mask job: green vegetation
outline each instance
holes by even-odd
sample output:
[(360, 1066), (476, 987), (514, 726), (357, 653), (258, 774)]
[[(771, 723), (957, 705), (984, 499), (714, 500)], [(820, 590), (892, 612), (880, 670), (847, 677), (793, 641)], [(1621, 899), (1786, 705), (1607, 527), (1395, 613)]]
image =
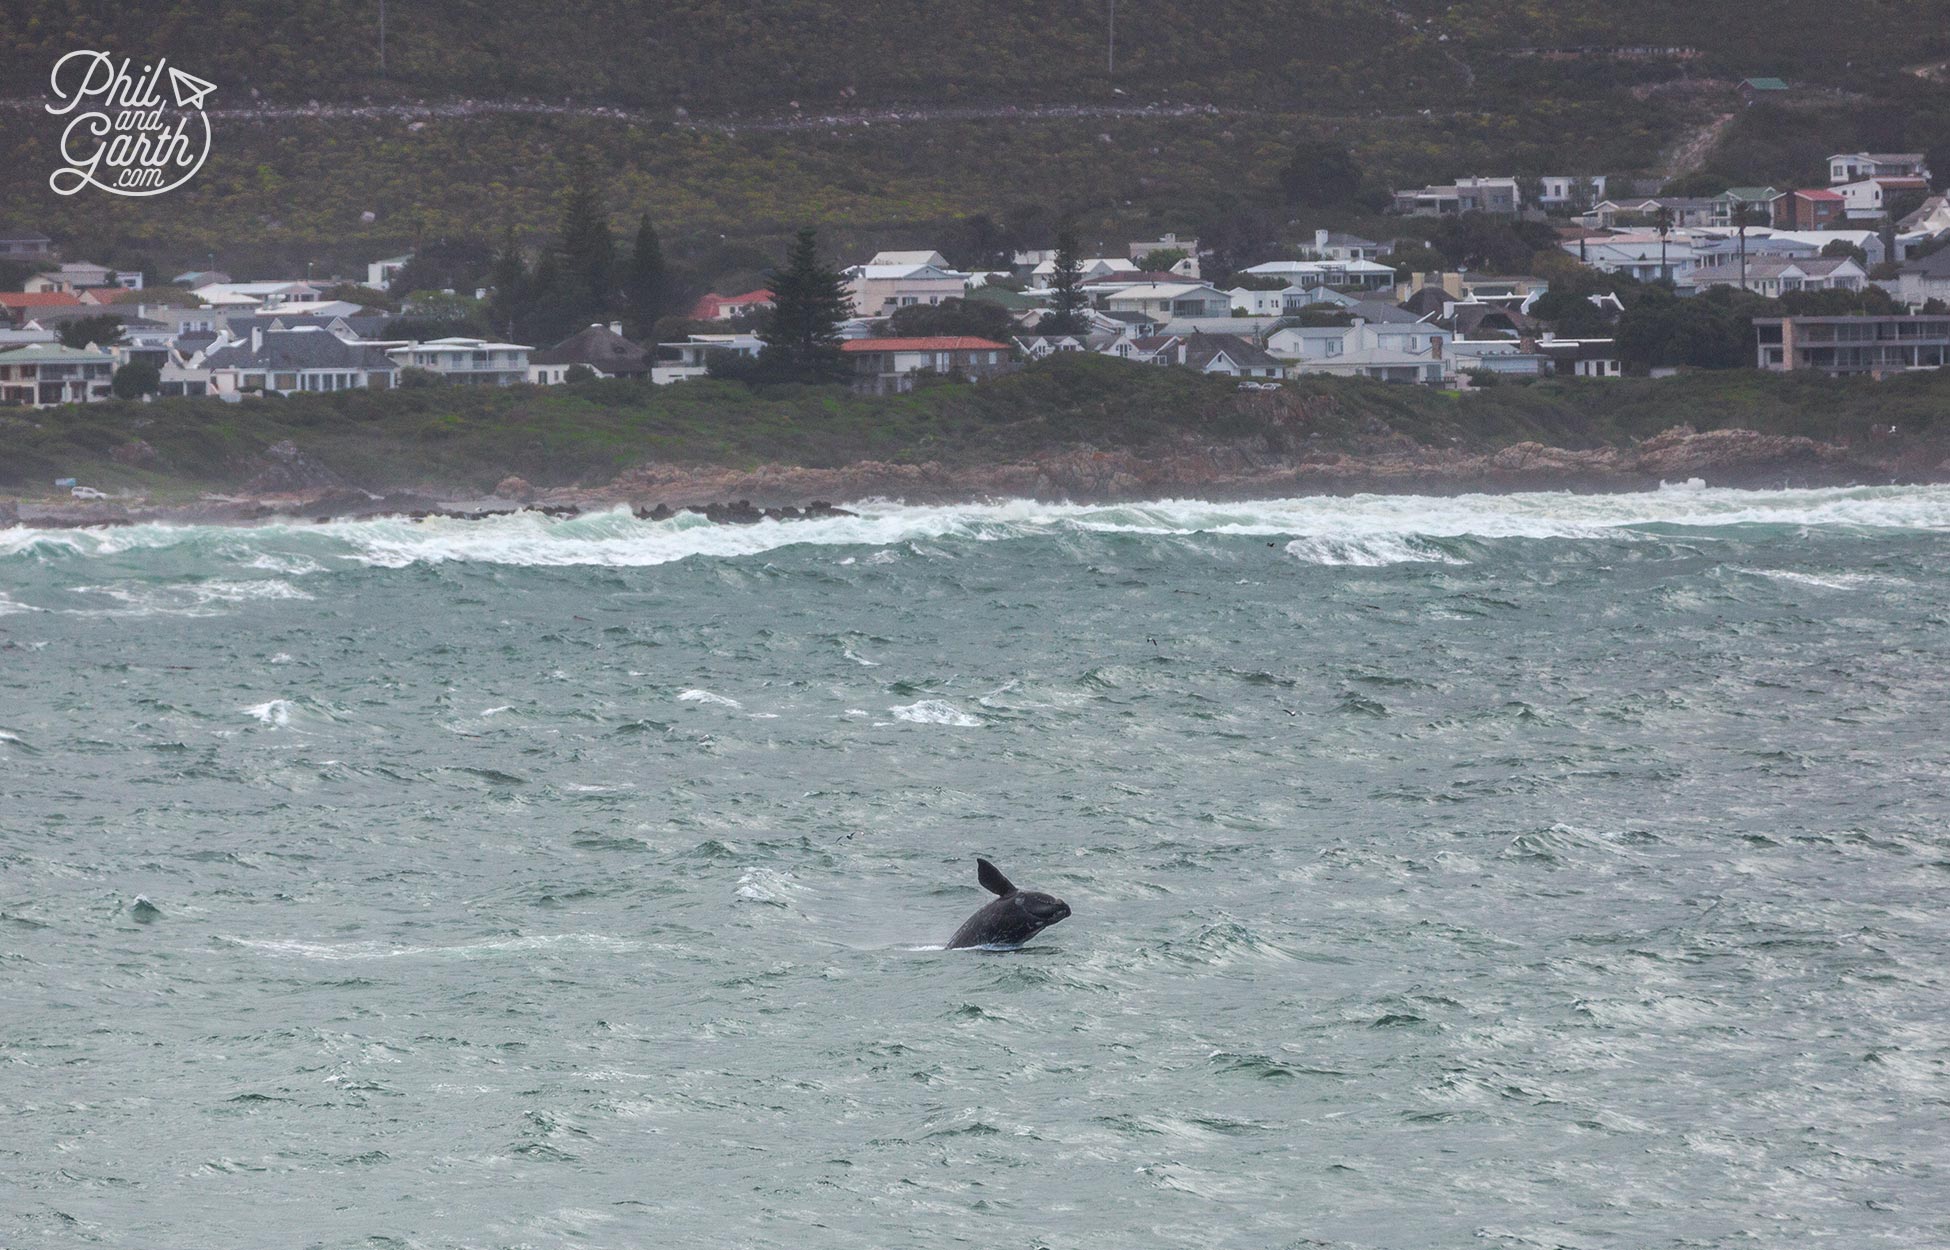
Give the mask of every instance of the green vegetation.
[(851, 298), (841, 274), (820, 261), (815, 230), (809, 227), (801, 229), (784, 266), (769, 276), (774, 307), (764, 318), (759, 334), (763, 344), (757, 363), (757, 376), (770, 383), (839, 381), (846, 376), (847, 366), (840, 347), (839, 324), (852, 314)]
[[(1102, 0), (860, 6), (835, 0), (736, 5), (719, 0), (570, 0), (546, 10), (474, 0), (389, 0), (385, 71), (378, 63), (378, 0), (301, 0), (269, 7), (172, 0), (133, 6), (88, 0), (20, 0), (9, 8), (0, 79), (37, 92), (55, 58), (82, 46), (171, 61), (217, 83), (214, 153), (190, 185), (157, 200), (47, 194), (59, 128), (27, 107), (0, 134), (0, 218), (49, 230), (75, 254), (155, 273), (220, 264), (240, 276), (301, 268), (347, 273), (378, 255), (513, 232), (530, 250), (557, 231), (560, 193), (581, 159), (614, 180), (601, 208), (626, 233), (646, 214), (657, 224), (677, 288), (759, 275), (802, 223), (814, 222), (839, 256), (894, 241), (947, 247), (958, 263), (993, 264), (1009, 245), (1047, 247), (1057, 217), (1075, 212), (1084, 246), (1171, 229), (1256, 242), (1323, 225), (1372, 234), (1376, 189), (1472, 172), (1658, 174), (1667, 148), (1713, 115), (1737, 110), (1730, 83), (1747, 74), (1783, 74), (1797, 86), (1789, 101), (1740, 110), (1709, 170), (1720, 183), (1807, 182), (1830, 150), (1926, 148), (1950, 172), (1950, 96), (1900, 66), (1950, 55), (1940, 0), (1869, 0), (1842, 20), (1826, 0), (1779, 0), (1761, 20), (1732, 6), (1656, 0), (1632, 6), (1629, 32), (1596, 0), (1394, 0), (1219, 0), (1195, 6), (1132, 0), (1118, 33), (1117, 82), (1104, 79)], [(1536, 47), (1689, 44), (1697, 58), (1529, 55)], [(811, 118), (895, 102), (937, 111), (929, 120), (882, 112), (867, 125), (820, 126)], [(1035, 115), (1037, 108), (1213, 105), (1188, 115)], [(387, 114), (390, 104), (484, 99), (531, 110)], [(751, 126), (775, 118), (802, 119), (793, 130)]]
[[(1950, 441), (1950, 372), (1909, 375), (1879, 383), (1731, 370), (1658, 381), (1561, 380), (1461, 394), (1329, 378), (1289, 383), (1277, 399), (1194, 373), (1067, 353), (979, 387), (939, 381), (905, 395), (872, 399), (837, 387), (698, 381), (664, 387), (622, 380), (545, 388), (438, 387), (253, 399), (232, 405), (209, 399), (112, 402), (37, 412), (0, 412), (0, 489), (41, 494), (57, 476), (181, 495), (243, 487), (262, 469), (264, 449), (287, 439), (306, 455), (363, 488), (485, 491), (510, 472), (541, 486), (599, 484), (643, 462), (744, 468), (773, 463), (832, 468), (864, 460), (980, 466), (1073, 449), (1159, 451), (1226, 443), (1275, 454), (1363, 451), (1392, 433), (1436, 449), (1489, 450), (1528, 440), (1572, 449), (1627, 444), (1685, 422), (1701, 429), (1738, 427), (1842, 441), (1867, 440), (1871, 425), (1894, 423), (1921, 445)], [(142, 456), (125, 454), (137, 439), (148, 447)]]

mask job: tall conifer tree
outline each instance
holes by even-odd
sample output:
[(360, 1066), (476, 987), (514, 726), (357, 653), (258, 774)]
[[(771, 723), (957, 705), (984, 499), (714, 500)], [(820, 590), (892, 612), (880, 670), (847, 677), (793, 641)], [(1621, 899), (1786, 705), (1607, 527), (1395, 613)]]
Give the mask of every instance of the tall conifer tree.
[(851, 314), (851, 302), (842, 275), (820, 263), (814, 228), (801, 228), (784, 267), (769, 275), (775, 305), (759, 335), (764, 345), (759, 360), (763, 374), (774, 380), (815, 382), (840, 380), (846, 376), (845, 361), (840, 349), (839, 323)]
[(625, 294), (629, 311), (639, 335), (647, 335), (656, 321), (670, 309), (670, 281), (659, 238), (646, 213), (640, 217), (625, 284)]
[(1073, 335), (1083, 332), (1085, 322), (1082, 312), (1087, 298), (1081, 287), (1081, 263), (1078, 254), (1078, 244), (1073, 225), (1067, 221), (1058, 228), (1053, 276), (1050, 286), (1052, 311), (1040, 321), (1038, 332), (1047, 335)]

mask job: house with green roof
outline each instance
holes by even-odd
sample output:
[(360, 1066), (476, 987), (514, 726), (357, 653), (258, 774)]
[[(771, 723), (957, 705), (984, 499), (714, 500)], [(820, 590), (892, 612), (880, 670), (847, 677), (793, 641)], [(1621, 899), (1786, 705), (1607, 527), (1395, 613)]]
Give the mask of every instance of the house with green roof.
[(1737, 89), (1744, 103), (1750, 105), (1762, 99), (1780, 100), (1790, 93), (1790, 87), (1786, 81), (1777, 77), (1751, 77), (1742, 80), (1738, 85)]
[(0, 351), (0, 405), (41, 408), (70, 403), (89, 403), (109, 397), (115, 360), (109, 352), (92, 349), (78, 349), (55, 343), (22, 346)]
[(1736, 224), (1734, 217), (1739, 207), (1745, 205), (1750, 211), (1749, 225), (1774, 225), (1775, 203), (1783, 198), (1784, 193), (1777, 188), (1767, 187), (1732, 187), (1713, 198), (1713, 226), (1731, 227)]

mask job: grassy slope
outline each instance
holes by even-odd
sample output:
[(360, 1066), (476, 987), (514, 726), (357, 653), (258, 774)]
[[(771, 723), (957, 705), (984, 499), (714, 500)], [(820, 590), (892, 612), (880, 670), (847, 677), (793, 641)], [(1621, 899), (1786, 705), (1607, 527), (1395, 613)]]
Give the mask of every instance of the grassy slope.
[[(1457, 396), (1415, 388), (1326, 380), (1291, 385), (1309, 414), (1301, 426), (1272, 427), (1264, 403), (1224, 381), (1097, 358), (1062, 357), (986, 387), (941, 385), (896, 398), (868, 399), (833, 388), (748, 388), (737, 384), (696, 383), (660, 388), (620, 381), (550, 389), (359, 392), (227, 405), (213, 400), (104, 405), (0, 416), (0, 490), (40, 494), (57, 475), (169, 493), (238, 487), (259, 470), (262, 449), (285, 438), (357, 484), (374, 489), (427, 487), (483, 491), (511, 472), (540, 485), (596, 484), (643, 462), (746, 467), (773, 462), (830, 468), (863, 459), (982, 466), (1075, 447), (1148, 449), (1221, 444), (1278, 449), (1313, 431), (1307, 450), (1359, 450), (1381, 424), (1430, 447), (1488, 449), (1528, 440), (1575, 448), (1629, 443), (1686, 421), (1701, 429), (1741, 427), (1834, 440), (1860, 440), (1871, 423), (1893, 422), (1924, 442), (1950, 437), (1950, 373), (1911, 376), (1879, 384), (1734, 372), (1660, 381), (1557, 382)], [(140, 470), (116, 462), (113, 451), (138, 437), (156, 450), (158, 465)]]
[[(776, 239), (803, 221), (844, 229), (873, 244), (969, 212), (1004, 213), (1019, 203), (1079, 209), (1106, 235), (1198, 226), (1231, 203), (1265, 197), (1292, 142), (1323, 134), (1349, 143), (1374, 177), (1391, 183), (1497, 170), (1655, 171), (1668, 144), (1729, 100), (1672, 90), (1683, 71), (1673, 64), (1553, 63), (1501, 55), (1515, 45), (1618, 42), (1618, 9), (1591, 1), (1481, 0), (1464, 6), (1436, 0), (1218, 0), (1202, 5), (1123, 0), (1117, 98), (1102, 75), (1102, 0), (971, 0), (953, 5), (809, 0), (737, 5), (715, 0), (573, 0), (544, 8), (479, 0), (391, 0), (388, 80), (374, 74), (375, 0), (302, 0), (244, 7), (207, 0), (19, 0), (0, 63), (9, 94), (32, 95), (61, 51), (88, 45), (171, 58), (219, 84), (218, 107), (277, 101), (526, 96), (628, 105), (645, 111), (633, 122), (498, 115), (427, 122), (219, 118), (213, 159), (190, 186), (154, 201), (50, 194), (45, 183), (58, 126), (25, 110), (0, 125), (0, 219), (45, 228), (103, 260), (201, 266), (211, 253), (234, 270), (289, 269), (309, 260), (336, 271), (418, 241), (514, 225), (532, 241), (551, 231), (568, 153), (587, 150), (611, 172), (619, 228), (648, 210), (673, 246), (690, 255), (728, 238), (717, 272), (745, 272), (770, 260)], [(1858, 90), (1874, 90), (1900, 62), (1950, 53), (1938, 0), (1866, 0), (1841, 21), (1829, 0), (1781, 0), (1760, 20), (1734, 6), (1651, 0), (1633, 7), (1630, 39), (1701, 46), (1688, 75), (1777, 73)], [(954, 123), (729, 136), (673, 127), (678, 105), (705, 116), (908, 101), (1029, 105), (1112, 101), (1204, 101), (1228, 110), (1217, 118)], [(1829, 101), (1842, 119), (1822, 131), (1822, 143), (1888, 145), (1872, 124)]]

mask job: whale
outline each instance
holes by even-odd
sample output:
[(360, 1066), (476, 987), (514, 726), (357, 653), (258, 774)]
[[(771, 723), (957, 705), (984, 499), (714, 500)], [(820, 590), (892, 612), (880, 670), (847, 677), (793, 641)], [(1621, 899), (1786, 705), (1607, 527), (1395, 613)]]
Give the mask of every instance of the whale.
[(968, 917), (947, 943), (947, 950), (977, 947), (1019, 947), (1046, 928), (1072, 915), (1069, 905), (1050, 894), (1019, 891), (1000, 870), (987, 860), (978, 858), (978, 880), (981, 886), (999, 897)]

